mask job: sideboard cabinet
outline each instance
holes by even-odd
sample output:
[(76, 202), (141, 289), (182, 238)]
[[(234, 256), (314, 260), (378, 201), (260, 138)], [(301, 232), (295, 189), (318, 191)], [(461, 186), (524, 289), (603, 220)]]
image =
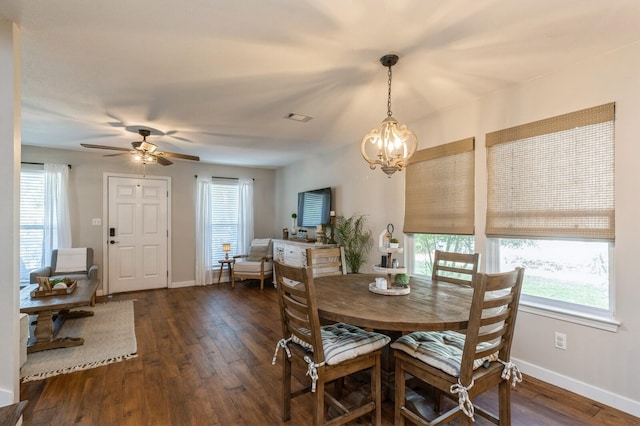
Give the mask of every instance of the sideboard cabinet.
[[(336, 244), (327, 244), (319, 245), (314, 242), (310, 242), (292, 239), (290, 240), (283, 240), (273, 239), (273, 257), (274, 259), (286, 264), (299, 267), (307, 266), (306, 249), (311, 248), (325, 248), (336, 247)], [(275, 271), (274, 269), (273, 281), (275, 286), (276, 280)]]

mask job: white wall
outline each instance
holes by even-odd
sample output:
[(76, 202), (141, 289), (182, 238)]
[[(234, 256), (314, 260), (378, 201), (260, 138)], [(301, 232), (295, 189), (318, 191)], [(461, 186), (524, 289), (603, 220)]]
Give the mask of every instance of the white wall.
[[(640, 417), (640, 368), (637, 361), (640, 357), (640, 318), (637, 307), (640, 295), (636, 254), (640, 240), (640, 192), (637, 188), (640, 177), (640, 147), (637, 122), (640, 110), (640, 43), (569, 67), (557, 73), (497, 92), (414, 123), (407, 123), (418, 135), (421, 149), (476, 136), (476, 248), (486, 258), (485, 216), (486, 206), (486, 172), (485, 133), (610, 102), (616, 101), (616, 217), (615, 274), (616, 317), (623, 325), (614, 333), (520, 311), (512, 354), (524, 372), (636, 415)], [(370, 171), (359, 152), (357, 140), (349, 148), (290, 166), (278, 172), (277, 221), (280, 227), (287, 226), (290, 213), (294, 210), (297, 191), (330, 185), (336, 188), (335, 209), (339, 215), (368, 214), (375, 236), (389, 221), (402, 230), (404, 210), (404, 173), (397, 173), (389, 180), (380, 170)], [(567, 333), (568, 347), (566, 351), (554, 349), (554, 331)], [(371, 254), (368, 268), (378, 259), (377, 254)]]
[[(195, 175), (206, 176), (217, 176), (254, 179), (255, 233), (256, 237), (274, 237), (274, 207), (273, 188), (275, 180), (275, 171), (270, 169), (227, 166), (176, 160), (172, 166), (150, 166), (146, 168), (147, 175), (170, 176), (172, 180), (171, 231), (171, 286), (194, 285), (195, 278)], [(102, 217), (103, 211), (103, 180), (105, 172), (114, 173), (141, 174), (142, 170), (124, 157), (103, 157), (103, 152), (78, 151), (44, 148), (32, 146), (22, 146), (22, 160), (29, 162), (47, 162), (69, 164), (73, 167), (69, 173), (69, 196), (72, 233), (72, 242), (75, 247), (94, 247), (94, 262), (100, 265), (100, 277), (103, 273), (102, 262), (104, 249), (107, 243), (104, 227), (92, 225), (92, 218), (102, 218), (104, 224), (106, 219)], [(123, 140), (123, 146), (129, 142)]]
[(19, 280), (18, 245), (19, 207), (18, 200), (19, 188), (20, 150), (20, 94), (19, 79), (20, 73), (19, 42), (19, 30), (11, 23), (0, 19), (0, 153), (0, 183), (0, 197), (3, 201), (0, 205), (0, 274), (3, 278), (0, 282), (0, 325), (0, 365), (0, 407), (19, 401), (19, 361), (18, 284)]

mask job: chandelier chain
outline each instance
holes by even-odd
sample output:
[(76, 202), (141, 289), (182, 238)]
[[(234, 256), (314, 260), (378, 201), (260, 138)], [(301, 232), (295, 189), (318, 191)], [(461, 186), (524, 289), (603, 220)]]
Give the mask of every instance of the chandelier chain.
[(392, 117), (391, 104), (391, 94), (392, 74), (392, 68), (390, 65), (388, 68), (388, 103), (387, 105), (388, 109), (387, 113), (388, 117)]

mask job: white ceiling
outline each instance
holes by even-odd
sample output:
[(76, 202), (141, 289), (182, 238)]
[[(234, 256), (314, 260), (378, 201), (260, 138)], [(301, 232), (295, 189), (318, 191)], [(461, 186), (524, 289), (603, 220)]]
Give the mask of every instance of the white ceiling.
[[(640, 40), (640, 0), (226, 0), (1, 0), (0, 16), (17, 22), (21, 28), (22, 144), (80, 150), (80, 142), (123, 147), (138, 139), (137, 127), (156, 129), (151, 139), (163, 150), (200, 156), (203, 162), (275, 168), (347, 144), (359, 144), (362, 136), (386, 117), (387, 72), (378, 59), (389, 52), (401, 56), (393, 71), (393, 114), (402, 123), (410, 124), (437, 111), (509, 85), (536, 78)], [(282, 119), (291, 112), (313, 116), (313, 120), (303, 123)]]

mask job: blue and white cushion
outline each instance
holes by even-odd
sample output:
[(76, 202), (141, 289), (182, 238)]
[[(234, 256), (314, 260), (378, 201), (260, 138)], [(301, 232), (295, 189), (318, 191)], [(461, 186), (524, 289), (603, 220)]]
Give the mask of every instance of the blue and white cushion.
[[(390, 338), (384, 334), (373, 332), (368, 332), (358, 327), (349, 324), (341, 323), (336, 323), (321, 327), (321, 334), (324, 348), (325, 362), (328, 365), (334, 365), (339, 363), (377, 350), (385, 346), (390, 342)], [(313, 347), (293, 336), (291, 341), (302, 346), (311, 352)]]
[[(413, 332), (401, 337), (391, 344), (392, 349), (400, 350), (417, 359), (454, 377), (459, 377), (460, 373), (461, 359), (465, 341), (465, 335), (454, 331), (436, 331), (432, 332)], [(498, 360), (498, 353), (496, 352), (484, 358), (474, 360), (474, 370), (483, 365), (485, 361), (492, 362)], [(490, 343), (484, 342), (478, 345), (478, 351), (492, 346)]]

